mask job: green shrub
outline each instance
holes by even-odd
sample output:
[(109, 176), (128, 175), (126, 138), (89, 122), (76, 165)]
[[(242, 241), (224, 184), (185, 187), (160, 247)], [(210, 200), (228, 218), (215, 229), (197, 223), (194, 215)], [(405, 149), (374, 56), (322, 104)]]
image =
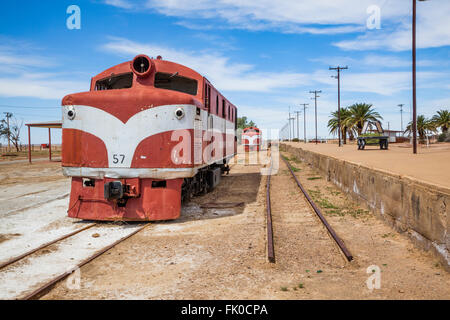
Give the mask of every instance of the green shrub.
[(450, 142), (450, 133), (441, 133), (438, 137), (438, 142)]

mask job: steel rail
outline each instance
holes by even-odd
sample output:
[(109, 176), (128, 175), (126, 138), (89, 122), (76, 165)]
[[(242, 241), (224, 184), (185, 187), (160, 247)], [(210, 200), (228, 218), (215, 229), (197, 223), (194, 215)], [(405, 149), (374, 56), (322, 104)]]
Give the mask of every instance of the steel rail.
[(353, 259), (353, 256), (347, 248), (342, 240), (336, 233), (329, 223), (327, 221), (321, 212), (321, 211), (311, 198), (307, 192), (297, 178), (292, 169), (288, 161), (282, 156), (282, 158), (286, 164), (297, 184), (314, 210), (317, 215), (328, 231), (339, 247), (349, 262)]
[(38, 247), (24, 253), (18, 256), (12, 258), (1, 264), (0, 265), (0, 269), (2, 269), (7, 266), (16, 262), (34, 253), (55, 243), (65, 239), (97, 225), (96, 223), (92, 223), (87, 226), (84, 227), (76, 230), (72, 232), (49, 242), (45, 243)]
[(273, 233), (272, 219), (271, 210), (270, 187), (272, 168), (272, 155), (270, 164), (269, 173), (267, 177), (266, 196), (267, 218), (267, 248), (268, 258), (269, 262), (274, 263), (275, 263), (275, 254), (274, 250)]
[(17, 299), (21, 300), (30, 300), (37, 299), (48, 292), (52, 287), (65, 278), (74, 272), (75, 270), (80, 268), (114, 247), (118, 244), (129, 238), (142, 230), (152, 224), (147, 222), (147, 224), (138, 229), (134, 231), (128, 235), (120, 239), (100, 250), (90, 257), (84, 260), (75, 266), (71, 269), (60, 275), (54, 278), (37, 289), (30, 293)]

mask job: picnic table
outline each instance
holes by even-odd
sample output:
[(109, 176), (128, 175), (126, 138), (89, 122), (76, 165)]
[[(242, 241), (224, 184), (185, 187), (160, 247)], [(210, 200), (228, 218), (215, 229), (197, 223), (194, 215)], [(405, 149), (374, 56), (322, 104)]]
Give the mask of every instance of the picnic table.
[(359, 150), (364, 150), (366, 145), (379, 145), (381, 150), (386, 150), (388, 149), (389, 137), (387, 136), (361, 136), (357, 138), (358, 151)]

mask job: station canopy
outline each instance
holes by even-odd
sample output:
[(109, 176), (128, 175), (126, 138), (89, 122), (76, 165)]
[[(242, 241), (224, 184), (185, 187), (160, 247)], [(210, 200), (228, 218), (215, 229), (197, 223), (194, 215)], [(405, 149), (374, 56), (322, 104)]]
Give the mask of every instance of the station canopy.
[(44, 128), (48, 128), (49, 141), (48, 145), (49, 153), (49, 158), (50, 162), (52, 160), (51, 143), (51, 129), (54, 128), (61, 129), (62, 127), (62, 121), (58, 120), (56, 121), (50, 121), (34, 123), (29, 123), (25, 125), (28, 127), (28, 155), (29, 163), (33, 162), (32, 161), (31, 156), (31, 127)]

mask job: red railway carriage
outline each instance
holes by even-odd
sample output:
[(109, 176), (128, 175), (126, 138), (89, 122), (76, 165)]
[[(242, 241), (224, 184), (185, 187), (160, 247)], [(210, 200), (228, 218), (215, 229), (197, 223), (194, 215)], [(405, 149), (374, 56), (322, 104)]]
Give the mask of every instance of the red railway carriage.
[(246, 152), (255, 150), (258, 151), (260, 150), (262, 141), (261, 135), (261, 131), (259, 128), (255, 127), (248, 127), (243, 129), (242, 136), (242, 143)]
[(68, 213), (70, 217), (97, 220), (166, 220), (179, 218), (181, 201), (213, 189), (219, 182), (222, 173), (229, 171), (228, 162), (236, 153), (237, 146), (236, 139), (237, 108), (215, 89), (207, 79), (188, 67), (158, 58), (152, 59), (144, 55), (139, 55), (131, 61), (112, 67), (92, 78), (90, 91), (67, 95), (62, 101), (63, 124), (62, 143), (62, 160), (63, 174), (72, 177), (70, 201)]

